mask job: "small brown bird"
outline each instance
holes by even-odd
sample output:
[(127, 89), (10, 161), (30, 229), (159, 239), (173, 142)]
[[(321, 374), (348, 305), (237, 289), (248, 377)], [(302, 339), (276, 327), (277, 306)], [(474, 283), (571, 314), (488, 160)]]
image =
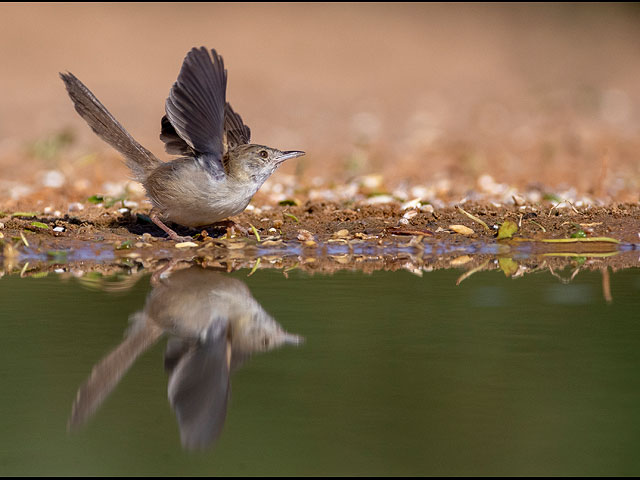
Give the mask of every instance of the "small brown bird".
[(174, 84), (165, 105), (166, 115), (162, 118), (160, 139), (164, 142), (167, 153), (183, 156), (168, 162), (163, 162), (136, 141), (115, 119), (84, 84), (70, 73), (60, 75), (77, 111), (97, 135), (122, 154), (135, 179), (142, 183), (152, 204), (151, 219), (175, 241), (191, 240), (191, 237), (180, 237), (162, 221), (170, 221), (189, 227), (198, 227), (215, 223), (242, 212), (247, 206), (253, 196), (280, 164), (286, 160), (304, 155), (303, 151), (283, 151), (262, 145), (250, 144), (250, 130), (226, 100), (227, 73), (221, 56), (215, 51), (201, 47), (191, 49), (186, 56), (177, 80)]

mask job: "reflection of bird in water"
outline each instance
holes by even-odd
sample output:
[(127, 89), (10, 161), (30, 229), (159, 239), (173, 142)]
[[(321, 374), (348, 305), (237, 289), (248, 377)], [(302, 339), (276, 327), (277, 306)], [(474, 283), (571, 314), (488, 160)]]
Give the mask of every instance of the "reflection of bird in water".
[(123, 342), (94, 367), (89, 378), (78, 391), (69, 423), (70, 429), (78, 428), (91, 417), (139, 355), (155, 343), (164, 332), (170, 335), (165, 354), (165, 365), (169, 374), (168, 397), (178, 419), (182, 443), (185, 448), (202, 448), (211, 444), (219, 435), (224, 424), (230, 390), (229, 377), (230, 371), (240, 366), (252, 353), (270, 350), (285, 344), (300, 344), (303, 338), (286, 332), (257, 302), (243, 282), (223, 274), (197, 267), (173, 273), (168, 279), (161, 280), (148, 296), (144, 309), (133, 315), (133, 324)]

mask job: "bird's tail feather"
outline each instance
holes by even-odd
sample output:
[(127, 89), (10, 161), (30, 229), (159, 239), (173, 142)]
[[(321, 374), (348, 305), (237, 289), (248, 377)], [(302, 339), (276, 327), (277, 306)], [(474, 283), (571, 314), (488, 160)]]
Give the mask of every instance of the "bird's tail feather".
[(142, 182), (146, 179), (150, 172), (162, 163), (159, 159), (136, 141), (109, 112), (85, 85), (71, 73), (61, 73), (60, 75), (79, 115), (83, 118), (97, 135), (124, 156), (126, 164), (133, 173), (135, 180)]
[(143, 314), (139, 314), (137, 320), (140, 324), (133, 328), (122, 343), (99, 362), (95, 366), (86, 382), (79, 388), (68, 425), (69, 430), (75, 430), (84, 425), (115, 387), (137, 358), (141, 354), (154, 344), (164, 331), (146, 319)]

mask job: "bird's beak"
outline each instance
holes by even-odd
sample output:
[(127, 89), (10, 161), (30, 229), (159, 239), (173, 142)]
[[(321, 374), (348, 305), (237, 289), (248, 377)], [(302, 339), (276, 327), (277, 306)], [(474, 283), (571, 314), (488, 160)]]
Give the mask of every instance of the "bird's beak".
[(275, 159), (278, 164), (283, 162), (286, 160), (299, 157), (305, 155), (305, 152), (301, 151), (285, 151)]
[(282, 339), (284, 344), (293, 345), (300, 345), (304, 343), (304, 337), (286, 332), (282, 332), (284, 333), (284, 335)]

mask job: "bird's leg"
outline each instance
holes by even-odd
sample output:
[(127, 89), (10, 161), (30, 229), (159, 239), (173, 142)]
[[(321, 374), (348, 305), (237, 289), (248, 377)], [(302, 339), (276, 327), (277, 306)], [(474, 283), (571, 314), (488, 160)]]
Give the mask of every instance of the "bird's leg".
[(170, 239), (178, 242), (193, 241), (192, 237), (184, 236), (180, 236), (174, 231), (163, 223), (160, 219), (157, 212), (152, 211), (150, 215), (150, 219), (159, 227), (166, 233), (169, 235)]
[(157, 287), (160, 283), (163, 277), (168, 275), (179, 261), (173, 257), (170, 261), (152, 274), (150, 282), (153, 287)]

